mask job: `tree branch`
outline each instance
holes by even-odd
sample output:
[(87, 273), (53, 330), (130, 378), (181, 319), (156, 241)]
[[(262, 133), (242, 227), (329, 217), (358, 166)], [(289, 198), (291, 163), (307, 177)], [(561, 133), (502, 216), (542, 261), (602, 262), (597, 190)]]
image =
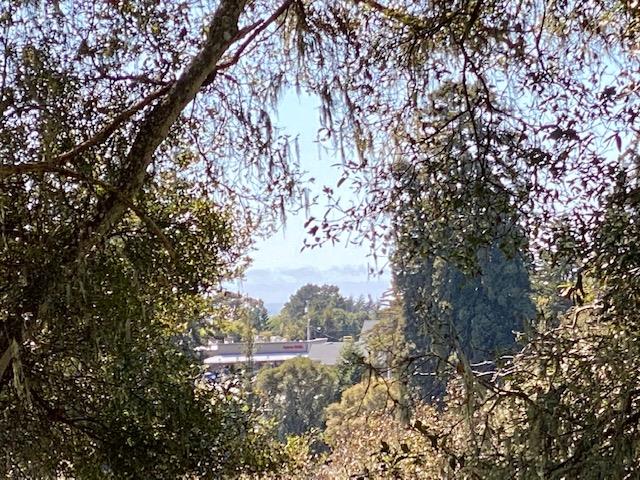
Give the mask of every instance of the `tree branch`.
[[(70, 150), (59, 155), (48, 161), (42, 162), (35, 162), (13, 165), (0, 165), (0, 179), (19, 174), (51, 172), (55, 171), (57, 167), (75, 159), (80, 154), (106, 140), (120, 127), (122, 123), (149, 105), (154, 101), (170, 92), (174, 84), (170, 84), (162, 87), (152, 93), (115, 117), (109, 124), (104, 127), (94, 136)], [(229, 40), (225, 48), (251, 32), (250, 36), (241, 44), (229, 60), (217, 65), (207, 76), (199, 88), (209, 85), (214, 81), (218, 71), (229, 68), (238, 62), (245, 51), (254, 39), (286, 11), (292, 4), (294, 0), (287, 0), (265, 20), (257, 22), (236, 32), (234, 36)], [(139, 77), (123, 77), (123, 79), (135, 79)]]
[(81, 257), (121, 219), (127, 207), (120, 199), (121, 195), (129, 199), (134, 200), (144, 182), (146, 171), (158, 146), (164, 141), (171, 127), (183, 110), (193, 99), (211, 73), (215, 71), (218, 62), (238, 33), (238, 21), (246, 3), (244, 0), (225, 0), (219, 5), (209, 25), (207, 38), (202, 48), (162, 100), (151, 109), (139, 129), (132, 146), (127, 155), (117, 188), (120, 194), (112, 192), (99, 202), (96, 217), (81, 230), (75, 253), (75, 258)]
[(121, 202), (138, 217), (157, 238), (163, 245), (173, 261), (177, 261), (177, 254), (170, 240), (153, 220), (139, 207), (134, 204), (130, 199), (126, 197), (114, 186), (100, 180), (89, 177), (74, 171), (62, 168), (52, 168), (47, 171), (80, 180), (90, 184), (96, 185), (117, 196), (119, 201)]
[[(270, 25), (282, 15), (292, 4), (294, 0), (285, 0), (281, 6), (269, 17), (265, 21), (256, 23), (245, 30), (251, 31), (249, 30), (255, 29), (248, 38), (238, 48), (230, 60), (220, 64), (216, 68), (215, 72), (228, 68), (238, 62), (242, 54), (253, 40)], [(204, 87), (208, 84), (205, 80)]]
[(125, 110), (115, 117), (109, 124), (104, 127), (94, 136), (70, 150), (55, 157), (49, 161), (10, 165), (0, 165), (0, 179), (19, 174), (53, 171), (56, 167), (74, 159), (80, 154), (104, 141), (112, 135), (121, 125), (125, 121), (149, 105), (154, 101), (169, 92), (171, 85), (167, 85), (157, 90), (129, 108)]

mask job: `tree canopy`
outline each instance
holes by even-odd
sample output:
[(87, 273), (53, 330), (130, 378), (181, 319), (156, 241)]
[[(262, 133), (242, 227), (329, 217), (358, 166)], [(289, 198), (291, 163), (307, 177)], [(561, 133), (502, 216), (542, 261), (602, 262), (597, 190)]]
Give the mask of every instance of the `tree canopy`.
[[(208, 5), (195, 2), (18, 2), (1, 4), (2, 72), (0, 99), (0, 220), (2, 235), (0, 271), (0, 391), (2, 443), (9, 447), (2, 471), (13, 478), (62, 475), (79, 477), (100, 475), (165, 477), (198, 474), (217, 477), (265, 466), (269, 457), (250, 447), (254, 427), (248, 404), (239, 397), (196, 388), (197, 363), (183, 336), (190, 322), (210, 312), (202, 296), (217, 289), (221, 281), (239, 269), (258, 215), (269, 221), (268, 212), (278, 212), (295, 191), (288, 141), (271, 130), (267, 116), (247, 106), (264, 92), (221, 77), (238, 63), (241, 53), (283, 13), (287, 4), (274, 8), (229, 0)], [(268, 181), (269, 190), (252, 188)]]
[(338, 378), (337, 373), (333, 367), (319, 364), (307, 358), (297, 358), (283, 362), (280, 366), (262, 370), (257, 374), (255, 390), (261, 399), (262, 410), (278, 424), (278, 433), (282, 438), (292, 434), (302, 434), (314, 427), (321, 427), (324, 423), (324, 409), (335, 400), (338, 390)]
[(363, 322), (369, 318), (374, 306), (362, 299), (355, 301), (350, 298), (346, 298), (341, 295), (337, 286), (307, 284), (298, 289), (290, 298), (278, 315), (270, 319), (271, 330), (277, 334), (292, 339), (301, 339), (306, 338), (308, 325), (311, 338), (319, 338), (326, 337), (334, 341), (339, 341), (345, 336), (355, 336), (359, 335)]

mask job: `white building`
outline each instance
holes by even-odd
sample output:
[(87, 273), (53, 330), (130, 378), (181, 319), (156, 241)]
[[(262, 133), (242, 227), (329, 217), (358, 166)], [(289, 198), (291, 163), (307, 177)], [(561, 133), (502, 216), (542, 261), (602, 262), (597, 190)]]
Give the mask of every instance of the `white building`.
[(224, 343), (212, 344), (207, 347), (200, 347), (199, 350), (203, 358), (203, 361), (212, 371), (233, 365), (244, 364), (251, 362), (257, 366), (276, 366), (287, 360), (294, 358), (308, 358), (326, 365), (335, 365), (340, 357), (340, 353), (346, 342), (332, 342), (325, 338), (321, 338), (305, 341), (256, 342), (251, 347), (246, 343)]

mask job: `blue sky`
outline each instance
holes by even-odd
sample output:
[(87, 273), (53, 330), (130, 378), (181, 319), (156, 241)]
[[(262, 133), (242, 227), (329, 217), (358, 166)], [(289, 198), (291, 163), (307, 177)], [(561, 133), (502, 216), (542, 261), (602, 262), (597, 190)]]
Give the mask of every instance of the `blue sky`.
[[(381, 277), (369, 275), (367, 266), (371, 264), (368, 247), (342, 243), (301, 251), (306, 234), (304, 223), (308, 214), (302, 212), (297, 215), (288, 217), (285, 224), (271, 238), (259, 240), (251, 257), (255, 260), (243, 279), (233, 289), (263, 300), (271, 306), (271, 310), (286, 302), (295, 291), (306, 283), (333, 284), (339, 286), (343, 294), (356, 297), (362, 295), (377, 298), (389, 287), (389, 273)], [(315, 140), (319, 126), (317, 104), (310, 97), (300, 97), (291, 92), (284, 96), (279, 109), (278, 123), (292, 136), (298, 136), (301, 167), (308, 172), (307, 178), (315, 178), (315, 182), (310, 185), (311, 195), (319, 194), (324, 185), (332, 187), (347, 199), (352, 196), (346, 181), (338, 191), (336, 185), (340, 175), (339, 167), (334, 166), (338, 161), (325, 152), (321, 153)], [(319, 210), (324, 212), (324, 206), (320, 200)], [(310, 207), (309, 215), (314, 215), (314, 207)]]

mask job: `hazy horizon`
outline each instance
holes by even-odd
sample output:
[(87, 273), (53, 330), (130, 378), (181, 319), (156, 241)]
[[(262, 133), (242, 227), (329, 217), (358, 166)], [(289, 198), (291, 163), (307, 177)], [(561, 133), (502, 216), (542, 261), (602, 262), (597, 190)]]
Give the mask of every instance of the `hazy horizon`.
[(300, 287), (310, 283), (320, 285), (326, 284), (338, 286), (342, 295), (355, 298), (362, 296), (366, 298), (370, 297), (374, 300), (379, 300), (390, 287), (390, 277), (388, 273), (381, 276), (370, 276), (366, 265), (350, 265), (334, 266), (324, 269), (311, 266), (304, 266), (292, 268), (252, 268), (247, 271), (244, 278), (233, 283), (230, 288), (240, 293), (263, 300), (270, 314), (276, 313)]

